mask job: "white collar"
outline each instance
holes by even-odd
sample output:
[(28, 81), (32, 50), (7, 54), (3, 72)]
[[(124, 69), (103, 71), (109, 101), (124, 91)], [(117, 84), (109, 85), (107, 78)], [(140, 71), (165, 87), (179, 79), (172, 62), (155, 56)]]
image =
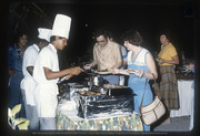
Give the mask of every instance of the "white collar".
[(48, 46), (56, 53), (57, 53), (57, 50), (54, 45), (50, 43)]
[(33, 44), (33, 48), (34, 48), (39, 52), (40, 51), (39, 47), (35, 44)]

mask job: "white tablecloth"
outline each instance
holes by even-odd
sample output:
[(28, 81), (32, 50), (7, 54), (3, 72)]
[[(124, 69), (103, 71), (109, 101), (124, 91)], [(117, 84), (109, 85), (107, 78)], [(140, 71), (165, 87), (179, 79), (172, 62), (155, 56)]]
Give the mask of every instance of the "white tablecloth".
[(192, 88), (193, 80), (178, 80), (178, 90), (179, 94), (180, 108), (179, 110), (171, 110), (170, 114), (170, 118), (171, 117), (188, 116), (192, 114), (190, 113), (193, 113), (194, 108), (193, 108), (194, 106), (192, 101), (194, 101), (194, 89)]

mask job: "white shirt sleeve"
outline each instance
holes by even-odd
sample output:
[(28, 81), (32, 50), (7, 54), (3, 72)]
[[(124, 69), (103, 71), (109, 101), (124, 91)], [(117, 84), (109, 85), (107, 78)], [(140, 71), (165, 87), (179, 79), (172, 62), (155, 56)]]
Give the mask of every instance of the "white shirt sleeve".
[(29, 66), (34, 66), (36, 62), (38, 56), (38, 52), (37, 51), (32, 49), (33, 50), (30, 49), (28, 50), (27, 51), (24, 55), (24, 56), (26, 60), (25, 62), (27, 63), (25, 64), (27, 68)]
[(46, 68), (52, 69), (52, 63), (51, 65), (52, 60), (51, 62), (52, 59), (51, 56), (52, 58), (51, 52), (48, 50), (42, 50), (40, 54), (40, 65), (43, 67), (48, 67)]

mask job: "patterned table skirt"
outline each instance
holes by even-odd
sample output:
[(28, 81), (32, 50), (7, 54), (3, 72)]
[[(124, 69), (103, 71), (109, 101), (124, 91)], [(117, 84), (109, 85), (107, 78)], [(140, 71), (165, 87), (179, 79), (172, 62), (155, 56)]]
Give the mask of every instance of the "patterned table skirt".
[(57, 130), (86, 130), (86, 131), (90, 130), (99, 131), (108, 131), (106, 130), (115, 131), (143, 131), (143, 129), (142, 122), (141, 122), (139, 114), (125, 115), (115, 117), (95, 119), (87, 119), (76, 121), (71, 120), (70, 118), (63, 114), (61, 112), (58, 108), (57, 110)]

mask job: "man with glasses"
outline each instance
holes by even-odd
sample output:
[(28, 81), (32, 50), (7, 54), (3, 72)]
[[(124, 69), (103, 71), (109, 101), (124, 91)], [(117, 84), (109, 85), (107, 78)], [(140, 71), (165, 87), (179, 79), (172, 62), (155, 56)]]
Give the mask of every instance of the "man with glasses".
[[(106, 71), (113, 72), (111, 71), (115, 68), (119, 68), (121, 66), (122, 60), (120, 48), (120, 46), (116, 43), (112, 41), (110, 41), (109, 36), (109, 31), (103, 29), (99, 29), (96, 33), (95, 35), (96, 39), (96, 42), (93, 49), (93, 61), (91, 64), (87, 64), (87, 67), (90, 68), (93, 66), (97, 65), (99, 71)], [(119, 84), (119, 75), (113, 75), (109, 74), (107, 75), (103, 75), (103, 78), (109, 82), (109, 83), (114, 84)]]

